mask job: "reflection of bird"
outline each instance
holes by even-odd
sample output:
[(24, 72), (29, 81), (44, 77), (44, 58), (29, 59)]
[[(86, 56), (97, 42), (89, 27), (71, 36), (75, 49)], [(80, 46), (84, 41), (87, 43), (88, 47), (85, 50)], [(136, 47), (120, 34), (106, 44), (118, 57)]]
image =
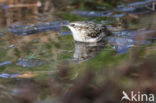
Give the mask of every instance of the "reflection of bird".
[(70, 27), (68, 28), (72, 31), (74, 40), (76, 41), (83, 42), (96, 42), (100, 41), (105, 37), (107, 37), (105, 36), (112, 34), (108, 31), (110, 30), (107, 30), (107, 27), (101, 24), (97, 24), (92, 22), (83, 21), (81, 22), (73, 22), (68, 24), (67, 27)]
[(127, 93), (123, 91), (124, 92), (122, 92), (124, 96), (122, 97), (121, 101), (124, 99), (126, 99), (130, 101), (130, 99), (127, 94)]
[(102, 50), (103, 50), (104, 46), (105, 48), (105, 43), (104, 42), (94, 43), (87, 43), (75, 42), (75, 50), (73, 55), (73, 59), (76, 61), (80, 62), (90, 59), (94, 57)]

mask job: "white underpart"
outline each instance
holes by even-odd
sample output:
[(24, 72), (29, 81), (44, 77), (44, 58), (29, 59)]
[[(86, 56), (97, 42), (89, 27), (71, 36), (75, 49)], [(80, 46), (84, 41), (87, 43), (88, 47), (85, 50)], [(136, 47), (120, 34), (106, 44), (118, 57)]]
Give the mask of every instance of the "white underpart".
[(84, 42), (97, 42), (101, 40), (104, 36), (103, 34), (102, 34), (97, 37), (93, 38), (87, 37), (85, 31), (81, 30), (83, 31), (79, 30), (78, 30), (70, 26), (68, 26), (71, 31), (72, 31), (73, 37), (75, 41)]
[(75, 41), (80, 41), (81, 42), (85, 40), (85, 38), (81, 32), (77, 30), (70, 26), (68, 26), (71, 31), (72, 31), (73, 37)]

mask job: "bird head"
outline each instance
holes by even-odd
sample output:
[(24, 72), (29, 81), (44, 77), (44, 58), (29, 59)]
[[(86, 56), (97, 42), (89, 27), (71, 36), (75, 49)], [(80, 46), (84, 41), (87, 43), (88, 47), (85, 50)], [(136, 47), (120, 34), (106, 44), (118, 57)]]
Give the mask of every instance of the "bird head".
[(69, 23), (68, 25), (66, 25), (71, 31), (75, 40), (78, 41), (83, 41), (85, 35), (86, 35), (85, 31), (86, 33), (86, 28), (85, 30), (86, 24), (83, 22), (73, 22)]

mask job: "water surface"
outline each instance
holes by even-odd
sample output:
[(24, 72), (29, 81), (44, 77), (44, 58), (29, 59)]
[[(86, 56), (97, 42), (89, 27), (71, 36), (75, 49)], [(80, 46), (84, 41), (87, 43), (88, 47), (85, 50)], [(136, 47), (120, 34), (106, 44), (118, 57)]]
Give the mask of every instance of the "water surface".
[[(57, 12), (45, 8), (36, 13), (36, 8), (28, 9), (17, 8), (11, 9), (7, 6), (3, 4), (0, 5), (1, 9), (0, 20), (1, 21), (0, 28), (0, 93), (0, 101), (5, 101), (8, 103), (17, 102), (21, 100), (13, 98), (21, 98), (25, 97), (30, 100), (30, 98), (23, 94), (32, 93), (33, 95), (34, 89), (37, 93), (37, 102), (33, 103), (49, 103), (53, 102), (59, 103), (59, 100), (57, 96), (57, 90), (64, 94), (61, 91), (67, 92), (68, 88), (72, 87), (74, 80), (78, 80), (84, 73), (88, 68), (95, 71), (96, 75), (97, 81), (103, 80), (104, 77), (100, 75), (103, 71), (103, 67), (106, 74), (110, 71), (108, 68), (112, 68), (119, 66), (121, 62), (128, 62), (132, 60), (132, 57), (131, 57), (133, 49), (142, 48), (140, 49), (153, 45), (155, 37), (150, 35), (155, 32), (152, 28), (155, 26), (148, 28), (152, 17), (154, 22), (155, 13), (146, 10), (151, 13), (150, 16), (146, 14), (145, 8), (141, 5), (145, 3), (144, 1), (128, 4), (133, 7), (125, 9), (126, 5), (104, 11), (90, 10), (82, 10), (77, 9), (62, 11), (57, 10)], [(93, 21), (97, 23), (102, 23), (108, 26), (108, 27), (117, 28), (124, 18), (128, 17), (127, 12), (131, 14), (139, 14), (140, 18), (138, 19), (136, 18), (137, 23), (129, 23), (129, 19), (126, 19), (129, 26), (128, 28), (116, 29), (112, 31), (114, 35), (109, 37), (105, 38), (105, 42), (99, 43), (83, 43), (75, 42), (72, 37), (72, 33), (64, 25), (72, 21), (82, 21), (86, 20)], [(70, 72), (67, 77), (63, 77), (69, 69)], [(155, 50), (154, 46), (152, 46), (150, 50)], [(142, 13), (142, 10), (143, 14), (138, 12), (138, 7)], [(114, 68), (110, 74), (114, 73)], [(54, 94), (51, 94), (51, 90), (52, 90)], [(139, 15), (133, 15), (137, 17)], [(105, 79), (108, 77), (105, 75)], [(140, 5), (138, 6), (135, 8), (136, 5)], [(122, 13), (117, 13), (120, 11)], [(143, 21), (146, 20), (146, 23)], [(145, 56), (141, 54), (143, 57)]]

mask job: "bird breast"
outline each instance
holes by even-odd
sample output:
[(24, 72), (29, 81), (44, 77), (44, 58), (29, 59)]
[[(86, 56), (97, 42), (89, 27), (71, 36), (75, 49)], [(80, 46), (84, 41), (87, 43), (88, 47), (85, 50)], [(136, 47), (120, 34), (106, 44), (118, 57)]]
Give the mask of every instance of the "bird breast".
[(72, 27), (69, 27), (72, 32), (72, 33), (74, 40), (82, 42), (85, 40), (85, 31), (76, 29)]

